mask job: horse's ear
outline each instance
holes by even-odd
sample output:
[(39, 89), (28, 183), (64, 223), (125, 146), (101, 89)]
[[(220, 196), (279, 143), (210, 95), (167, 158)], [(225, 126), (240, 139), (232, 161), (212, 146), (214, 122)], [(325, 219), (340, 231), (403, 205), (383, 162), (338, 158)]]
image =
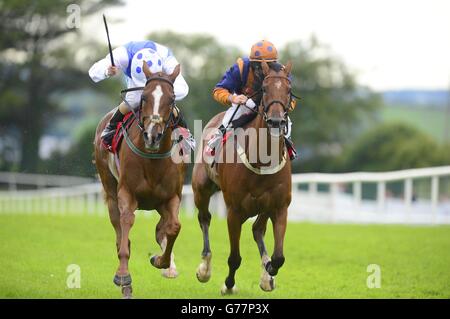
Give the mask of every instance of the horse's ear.
[(292, 62), (290, 61), (288, 61), (285, 67), (285, 71), (288, 76), (291, 72), (292, 68)]
[(173, 72), (169, 76), (169, 77), (172, 82), (173, 83), (180, 73), (180, 64), (178, 64), (175, 68)]
[(265, 60), (264, 59), (261, 63), (262, 68), (264, 76), (267, 76), (268, 75), (270, 70), (269, 66)]
[(147, 79), (151, 77), (152, 76), (152, 72), (150, 70), (146, 61), (143, 61), (143, 71)]

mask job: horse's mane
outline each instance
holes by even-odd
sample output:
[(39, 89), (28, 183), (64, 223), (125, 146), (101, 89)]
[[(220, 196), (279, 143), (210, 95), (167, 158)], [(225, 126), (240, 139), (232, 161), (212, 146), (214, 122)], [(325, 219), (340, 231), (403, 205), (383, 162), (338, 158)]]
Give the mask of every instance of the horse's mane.
[(273, 71), (280, 72), (283, 68), (284, 67), (281, 63), (275, 62), (269, 62), (268, 64), (270, 69), (275, 70)]

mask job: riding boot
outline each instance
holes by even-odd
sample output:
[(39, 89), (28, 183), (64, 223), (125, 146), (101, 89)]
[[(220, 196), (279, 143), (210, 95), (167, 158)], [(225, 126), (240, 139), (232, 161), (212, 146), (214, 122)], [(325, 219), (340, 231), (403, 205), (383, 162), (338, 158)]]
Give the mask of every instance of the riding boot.
[(288, 150), (288, 153), (291, 161), (295, 160), (298, 156), (297, 152), (295, 148), (294, 144), (290, 138), (286, 137), (285, 138), (285, 143)]
[(122, 121), (124, 117), (124, 115), (119, 111), (121, 110), (117, 109), (111, 118), (110, 121), (103, 131), (101, 135), (102, 140), (105, 145), (109, 148), (111, 147), (113, 137), (114, 137), (115, 133), (118, 123)]

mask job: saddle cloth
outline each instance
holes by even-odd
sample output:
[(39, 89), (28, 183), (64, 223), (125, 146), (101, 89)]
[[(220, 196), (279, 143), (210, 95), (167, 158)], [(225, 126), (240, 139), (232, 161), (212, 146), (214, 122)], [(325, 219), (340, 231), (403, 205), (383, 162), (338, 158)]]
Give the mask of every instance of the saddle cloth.
[(122, 121), (118, 123), (111, 145), (111, 147), (107, 149), (112, 153), (115, 154), (119, 151), (121, 143), (123, 139), (123, 133), (122, 126), (126, 130), (132, 125), (135, 120), (135, 117), (134, 117), (132, 112), (130, 111), (125, 115), (123, 120)]

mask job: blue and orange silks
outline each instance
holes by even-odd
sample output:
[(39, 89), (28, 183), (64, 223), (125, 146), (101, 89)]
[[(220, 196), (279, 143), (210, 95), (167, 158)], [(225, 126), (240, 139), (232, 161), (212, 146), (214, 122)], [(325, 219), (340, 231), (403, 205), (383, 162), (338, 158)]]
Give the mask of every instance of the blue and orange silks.
[[(254, 79), (253, 72), (250, 71), (250, 62), (249, 58), (238, 58), (236, 62), (223, 76), (221, 80), (215, 87), (213, 90), (213, 98), (218, 102), (226, 106), (232, 105), (229, 99), (230, 94), (243, 94), (247, 96), (250, 96), (255, 93), (253, 87)], [(294, 109), (296, 105), (296, 100), (292, 100), (290, 110)]]

